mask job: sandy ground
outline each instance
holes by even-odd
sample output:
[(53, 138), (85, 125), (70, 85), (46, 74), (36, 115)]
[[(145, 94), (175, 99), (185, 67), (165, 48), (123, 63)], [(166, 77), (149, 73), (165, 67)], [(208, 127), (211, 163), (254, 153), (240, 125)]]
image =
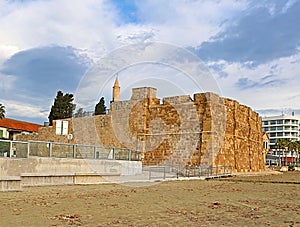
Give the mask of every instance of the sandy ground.
[(151, 186), (144, 186), (137, 184), (129, 186), (116, 184), (98, 185), (74, 186), (28, 187), (21, 192), (0, 192), (0, 226), (137, 226), (300, 226), (300, 172), (289, 172), (280, 175), (262, 176), (236, 176), (229, 178), (205, 180), (169, 181), (155, 184)]

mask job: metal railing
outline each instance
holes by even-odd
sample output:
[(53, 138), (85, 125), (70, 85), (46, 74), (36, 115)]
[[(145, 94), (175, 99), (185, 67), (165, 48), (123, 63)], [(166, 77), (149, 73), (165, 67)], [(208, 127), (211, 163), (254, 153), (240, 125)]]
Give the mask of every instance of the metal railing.
[(119, 160), (137, 161), (141, 161), (141, 153), (132, 150), (127, 148), (120, 148), (99, 146), (80, 144), (71, 144), (54, 142), (38, 141), (30, 141), (26, 142), (7, 140), (0, 140), (0, 157), (17, 158), (27, 158), (31, 156), (45, 157), (64, 158), (89, 159)]
[(182, 176), (189, 177), (216, 177), (231, 176), (232, 174), (232, 166), (198, 166), (200, 167), (194, 166), (186, 166), (183, 170), (177, 174)]
[(199, 177), (210, 178), (221, 177), (232, 176), (232, 170), (233, 170), (232, 166), (192, 166), (172, 165), (168, 165), (159, 164), (155, 165), (144, 166), (142, 171), (148, 171), (149, 173), (149, 180), (154, 179), (161, 178), (166, 179), (164, 178), (185, 177)]
[(149, 180), (153, 179), (157, 179), (161, 178), (165, 179), (166, 177), (167, 167), (165, 166), (151, 166), (148, 168), (149, 174)]
[(24, 158), (28, 156), (28, 144), (25, 142), (18, 141), (4, 140), (0, 140), (0, 157), (6, 157), (13, 158), (11, 157), (18, 158)]
[(145, 171), (149, 171), (149, 179), (158, 178), (162, 178), (179, 177), (205, 177), (209, 178), (216, 177), (231, 176), (233, 170), (232, 166), (201, 166), (201, 164), (198, 166), (193, 166), (185, 165), (183, 162), (179, 164), (172, 160), (157, 158), (147, 158), (142, 160), (144, 166), (143, 169)]
[[(84, 117), (91, 116), (95, 116), (95, 111), (82, 111), (84, 112), (79, 112), (73, 113), (72, 117), (75, 118)], [(100, 115), (110, 114), (108, 113), (110, 113), (110, 109), (106, 109), (104, 113)]]

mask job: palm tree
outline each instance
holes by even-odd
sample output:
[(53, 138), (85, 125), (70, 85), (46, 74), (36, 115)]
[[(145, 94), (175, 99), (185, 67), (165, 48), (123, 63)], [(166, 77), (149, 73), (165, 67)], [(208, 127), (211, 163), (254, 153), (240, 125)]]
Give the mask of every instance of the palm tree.
[(294, 158), (294, 155), (297, 151), (298, 145), (297, 141), (292, 141), (288, 144), (289, 152), (290, 150), (293, 158)]
[(280, 167), (281, 165), (281, 156), (280, 158), (281, 151), (285, 151), (284, 150), (289, 148), (291, 146), (290, 143), (291, 145), (291, 140), (287, 138), (280, 138), (279, 140), (278, 138), (275, 145), (276, 149), (279, 149), (279, 155)]
[(294, 144), (295, 142), (295, 146), (296, 158), (295, 162), (297, 165), (297, 161), (299, 164), (300, 160), (299, 162), (300, 152), (300, 141), (295, 141)]
[(5, 116), (5, 105), (4, 107), (1, 103), (0, 106), (0, 119), (4, 118)]

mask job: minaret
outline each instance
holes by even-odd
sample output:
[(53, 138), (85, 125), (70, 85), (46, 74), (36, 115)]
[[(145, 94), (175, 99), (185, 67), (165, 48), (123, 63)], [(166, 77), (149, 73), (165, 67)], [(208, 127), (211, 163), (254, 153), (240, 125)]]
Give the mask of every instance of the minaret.
[(120, 88), (118, 80), (118, 76), (117, 74), (116, 78), (113, 88), (113, 98), (112, 102), (119, 101), (120, 93)]

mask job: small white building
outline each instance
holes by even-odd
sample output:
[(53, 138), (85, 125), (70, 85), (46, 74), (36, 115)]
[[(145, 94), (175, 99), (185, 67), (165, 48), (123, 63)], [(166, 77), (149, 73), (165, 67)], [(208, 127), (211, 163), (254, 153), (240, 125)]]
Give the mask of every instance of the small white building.
[(0, 119), (0, 139), (6, 139), (15, 140), (17, 135), (22, 134), (37, 133), (39, 128), (43, 126), (42, 125), (16, 120), (8, 118), (2, 118), (4, 119)]

